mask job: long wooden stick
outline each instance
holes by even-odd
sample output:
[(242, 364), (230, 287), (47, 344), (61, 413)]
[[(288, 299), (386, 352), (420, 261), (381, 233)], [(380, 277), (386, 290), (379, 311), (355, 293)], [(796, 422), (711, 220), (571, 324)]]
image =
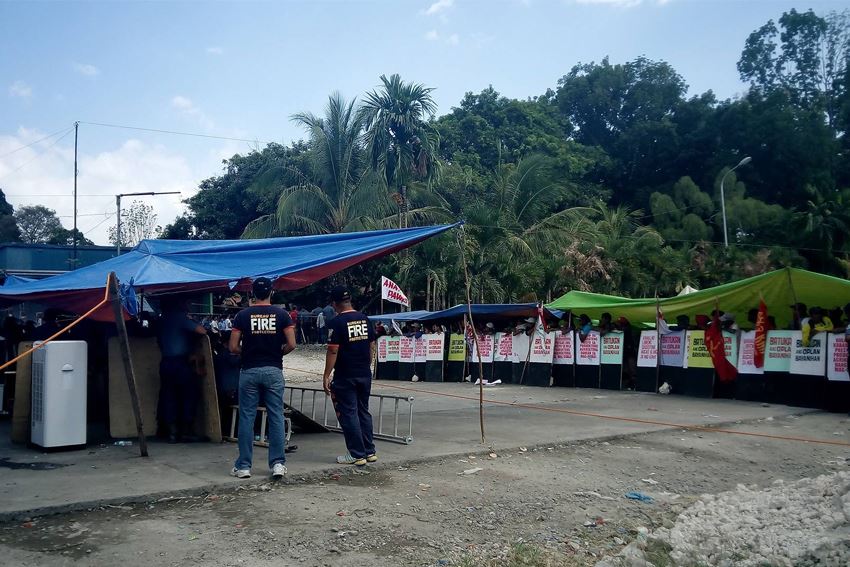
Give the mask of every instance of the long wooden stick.
[(458, 240), (464, 272), (467, 309), (467, 313), (469, 320), (469, 324), (472, 329), (475, 349), (478, 356), (479, 370), (479, 416), (481, 439), (481, 443), (485, 445), (484, 412), (484, 386), (483, 364), (478, 339), (478, 335), (474, 325), (471, 306), (470, 285), (469, 277), (465, 255), (464, 243), (461, 239), (461, 234), (465, 234), (463, 225), (458, 234)]
[(140, 453), (142, 457), (148, 457), (148, 451), (143, 426), (135, 376), (131, 355), (128, 335), (124, 319), (117, 278), (113, 271), (109, 276), (108, 286), (112, 302), (122, 359), (136, 425), (139, 442)]

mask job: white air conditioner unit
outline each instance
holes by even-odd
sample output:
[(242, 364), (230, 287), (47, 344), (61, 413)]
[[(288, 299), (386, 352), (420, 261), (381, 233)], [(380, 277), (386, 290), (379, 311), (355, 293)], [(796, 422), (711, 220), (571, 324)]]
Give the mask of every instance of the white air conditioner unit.
[(87, 418), (87, 343), (83, 341), (54, 341), (33, 352), (32, 375), (31, 440), (34, 445), (46, 448), (81, 446), (86, 444)]

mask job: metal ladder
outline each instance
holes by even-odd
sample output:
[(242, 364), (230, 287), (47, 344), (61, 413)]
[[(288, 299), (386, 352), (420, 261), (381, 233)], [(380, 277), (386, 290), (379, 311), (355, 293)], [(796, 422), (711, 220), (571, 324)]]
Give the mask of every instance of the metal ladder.
[[(398, 443), (409, 444), (413, 442), (413, 396), (407, 397), (372, 393), (370, 397), (370, 411), (373, 417), (374, 438)], [(289, 396), (287, 404), (292, 410), (296, 411), (327, 429), (338, 432), (342, 431), (337, 418), (336, 413), (330, 400), (323, 390), (296, 386), (287, 386), (285, 396)], [(407, 432), (399, 434), (400, 402), (407, 402), (407, 409), (405, 418), (407, 423)], [(384, 431), (385, 415), (392, 421), (392, 432)], [(321, 397), (320, 403), (321, 407), (317, 409), (317, 396)], [(385, 405), (385, 399), (390, 401)], [(322, 414), (317, 416), (317, 410)]]

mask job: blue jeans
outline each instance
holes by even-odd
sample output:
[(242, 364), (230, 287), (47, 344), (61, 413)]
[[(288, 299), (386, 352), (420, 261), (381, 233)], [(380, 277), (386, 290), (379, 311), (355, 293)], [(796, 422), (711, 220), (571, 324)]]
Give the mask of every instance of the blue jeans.
[(331, 395), (338, 420), (342, 429), (348, 451), (351, 456), (358, 459), (363, 458), (376, 452), (373, 437), (373, 428), (372, 417), (369, 410), (369, 405), (372, 377), (368, 376), (353, 378), (335, 378), (331, 384)]
[(262, 391), (267, 414), (269, 449), (268, 455), (269, 469), (278, 463), (285, 464), (285, 439), (283, 409), (283, 399), (285, 384), (282, 369), (275, 367), (259, 367), (241, 370), (239, 381), (239, 415), (238, 438), (239, 455), (234, 466), (240, 470), (250, 470), (252, 466), (254, 435), (254, 427), (259, 397)]

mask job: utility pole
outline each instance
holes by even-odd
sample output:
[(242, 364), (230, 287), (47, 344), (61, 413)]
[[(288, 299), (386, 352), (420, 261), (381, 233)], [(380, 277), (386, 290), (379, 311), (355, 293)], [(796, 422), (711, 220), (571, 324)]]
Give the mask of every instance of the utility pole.
[(74, 159), (74, 187), (73, 208), (73, 212), (72, 253), (72, 258), (71, 269), (75, 270), (77, 266), (77, 212), (77, 185), (78, 167), (77, 163), (78, 155), (78, 134), (79, 120), (74, 123), (75, 132)]
[(116, 194), (116, 236), (115, 234), (116, 241), (116, 247), (117, 255), (120, 255), (122, 242), (121, 239), (121, 198), (127, 196), (142, 196), (180, 194), (178, 191), (173, 191), (169, 192), (141, 192), (122, 194)]

